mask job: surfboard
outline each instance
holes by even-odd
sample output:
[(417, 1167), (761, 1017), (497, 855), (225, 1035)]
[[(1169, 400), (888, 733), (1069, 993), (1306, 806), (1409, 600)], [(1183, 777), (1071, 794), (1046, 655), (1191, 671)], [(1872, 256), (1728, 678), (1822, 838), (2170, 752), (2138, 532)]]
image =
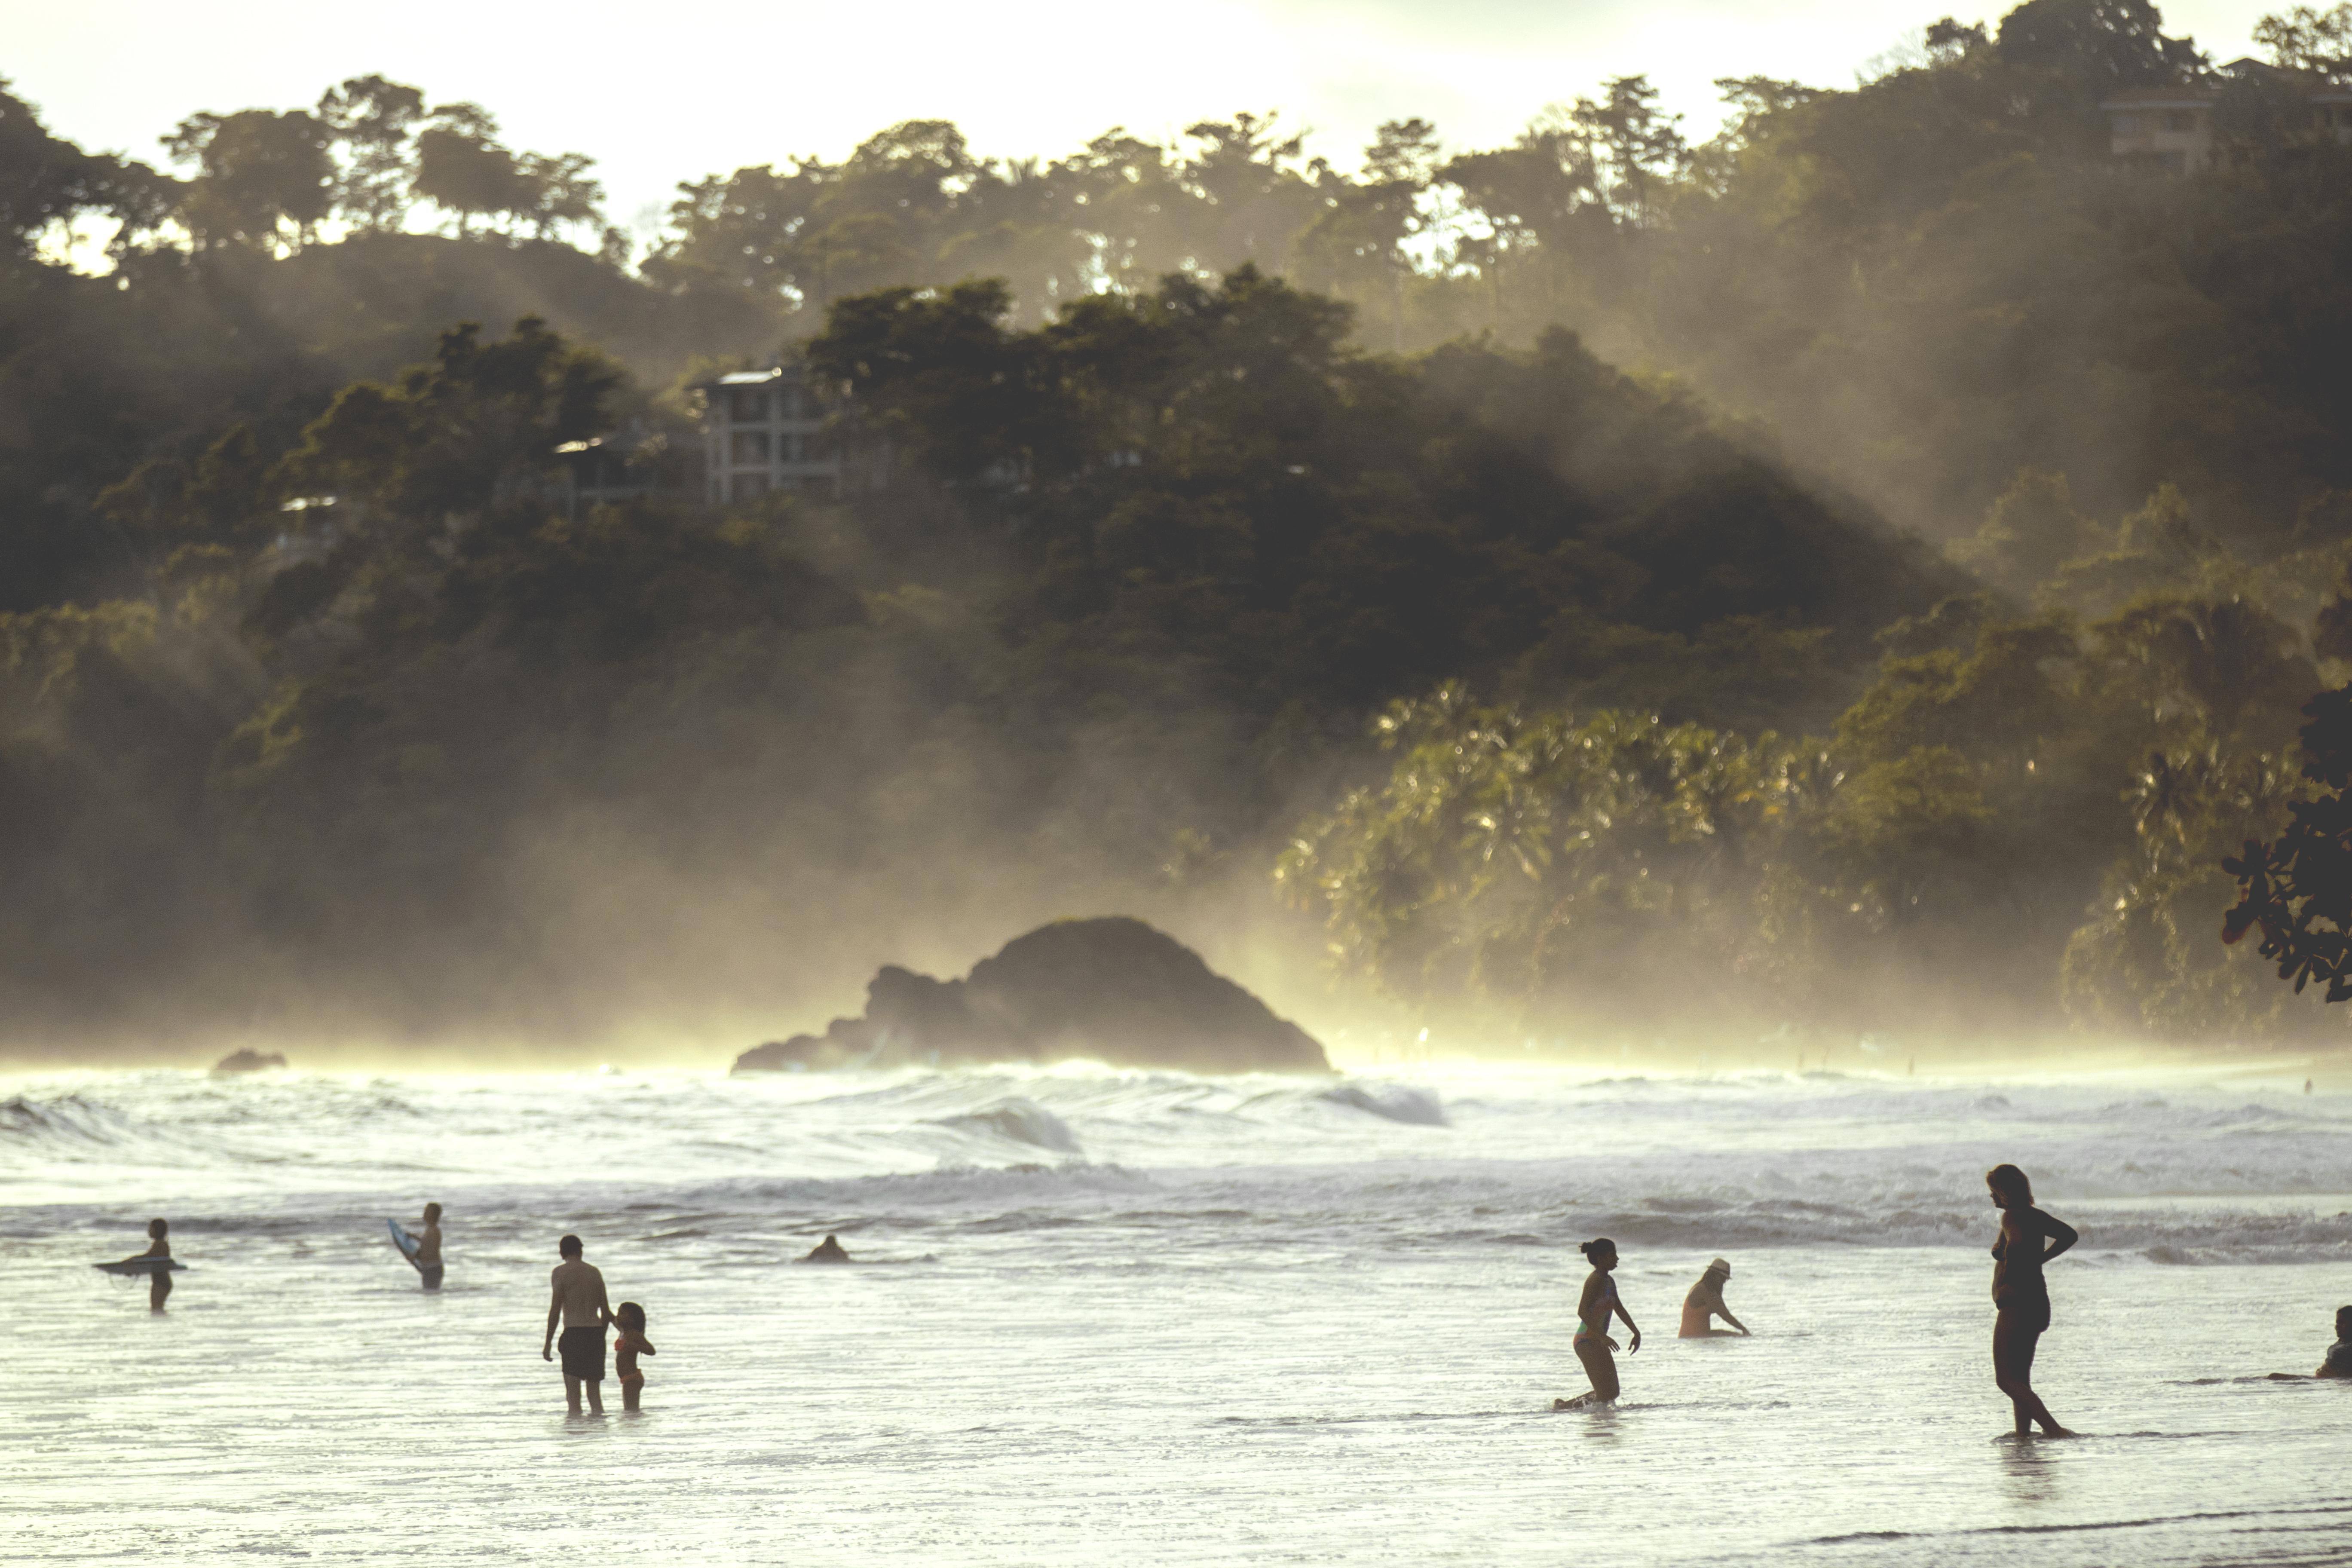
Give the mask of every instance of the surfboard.
[(385, 1222), (394, 1243), (407, 1261), (421, 1270), (423, 1266), (417, 1262), (421, 1244), (417, 1238), (403, 1227), (398, 1222), (387, 1218)]
[(133, 1275), (151, 1274), (167, 1270), (184, 1271), (187, 1266), (175, 1259), (158, 1258), (138, 1258), (129, 1259), (94, 1263), (92, 1267), (102, 1271), (119, 1275)]

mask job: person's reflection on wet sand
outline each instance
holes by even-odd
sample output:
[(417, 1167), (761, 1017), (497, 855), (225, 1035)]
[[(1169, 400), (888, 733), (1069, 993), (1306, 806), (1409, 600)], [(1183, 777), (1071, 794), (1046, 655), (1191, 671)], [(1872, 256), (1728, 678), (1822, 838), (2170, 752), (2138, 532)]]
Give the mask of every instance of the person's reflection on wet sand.
[(1992, 1346), (1997, 1384), (2012, 1401), (2015, 1436), (2026, 1438), (2038, 1420), (2048, 1436), (2070, 1436), (2031, 1387), (2031, 1373), (2040, 1336), (2051, 1324), (2051, 1309), (2043, 1267), (2080, 1239), (2075, 1229), (2034, 1206), (2030, 1183), (2020, 1168), (2004, 1163), (1987, 1173), (1986, 1181), (1992, 1203), (2002, 1210), (2001, 1233), (1990, 1250), (1996, 1261), (1992, 1290), (1997, 1310)]

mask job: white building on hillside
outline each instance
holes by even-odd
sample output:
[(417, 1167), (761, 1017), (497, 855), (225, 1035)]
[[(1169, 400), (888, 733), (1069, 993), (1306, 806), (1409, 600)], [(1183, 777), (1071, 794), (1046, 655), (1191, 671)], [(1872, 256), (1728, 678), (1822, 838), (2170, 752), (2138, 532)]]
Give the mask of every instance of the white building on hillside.
[(706, 499), (713, 504), (747, 500), (777, 489), (817, 489), (831, 493), (840, 488), (841, 462), (800, 367), (785, 366), (763, 371), (730, 373), (698, 384), (704, 397), (702, 430), (705, 446)]
[(2116, 157), (2150, 157), (2178, 174), (2200, 169), (2212, 159), (2215, 142), (2213, 113), (2228, 79), (2263, 79), (2294, 82), (2307, 115), (2301, 135), (2352, 144), (2352, 90), (2312, 79), (2293, 77), (2258, 60), (2241, 58), (2198, 80), (2172, 86), (2128, 89), (2099, 103), (2109, 120), (2111, 151)]

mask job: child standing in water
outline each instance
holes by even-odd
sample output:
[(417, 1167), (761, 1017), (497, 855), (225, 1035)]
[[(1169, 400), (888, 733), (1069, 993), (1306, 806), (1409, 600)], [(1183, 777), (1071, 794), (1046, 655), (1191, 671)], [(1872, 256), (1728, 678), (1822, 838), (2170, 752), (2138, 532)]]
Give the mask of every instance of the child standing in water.
[(1555, 1410), (1613, 1402), (1619, 1395), (1620, 1384), (1611, 1352), (1618, 1347), (1608, 1332), (1612, 1316), (1622, 1318), (1632, 1333), (1628, 1354), (1638, 1352), (1642, 1333), (1619, 1298), (1612, 1273), (1619, 1260), (1613, 1240), (1601, 1238), (1580, 1245), (1580, 1250), (1593, 1266), (1580, 1293), (1579, 1324), (1572, 1348), (1592, 1384), (1591, 1391), (1574, 1399), (1555, 1400)]
[(622, 1385), (625, 1411), (638, 1411), (646, 1377), (636, 1363), (638, 1354), (653, 1355), (656, 1352), (646, 1336), (646, 1315), (642, 1306), (633, 1301), (623, 1301), (610, 1320), (619, 1331), (614, 1344), (615, 1373)]

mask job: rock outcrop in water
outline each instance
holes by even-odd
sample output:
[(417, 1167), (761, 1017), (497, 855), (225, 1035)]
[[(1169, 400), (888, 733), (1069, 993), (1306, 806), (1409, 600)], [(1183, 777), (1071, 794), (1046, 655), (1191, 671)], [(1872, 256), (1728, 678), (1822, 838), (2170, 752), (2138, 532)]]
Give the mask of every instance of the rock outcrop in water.
[(287, 1058), (280, 1053), (264, 1053), (247, 1048), (238, 1050), (216, 1062), (210, 1071), (215, 1075), (230, 1075), (284, 1068), (289, 1066)]
[(847, 1264), (854, 1260), (833, 1234), (828, 1234), (824, 1240), (798, 1261), (809, 1264)]
[(747, 1050), (734, 1063), (735, 1073), (874, 1067), (1038, 1062), (1084, 1057), (1122, 1066), (1174, 1068), (1204, 1072), (1330, 1070), (1321, 1046), (1239, 985), (1213, 973), (1192, 950), (1139, 920), (1117, 917), (1058, 921), (1017, 938), (960, 980), (944, 981), (887, 965), (871, 981), (864, 1017), (834, 1020), (822, 1036), (802, 1035)]

